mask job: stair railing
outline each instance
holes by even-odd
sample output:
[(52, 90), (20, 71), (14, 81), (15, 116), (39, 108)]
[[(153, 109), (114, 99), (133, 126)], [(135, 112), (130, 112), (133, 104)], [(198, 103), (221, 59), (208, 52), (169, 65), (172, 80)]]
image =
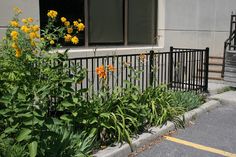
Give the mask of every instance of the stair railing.
[(226, 51), (228, 50), (232, 50), (233, 47), (233, 50), (236, 50), (236, 15), (231, 15), (230, 26), (230, 33), (229, 37), (224, 43), (224, 49), (223, 60), (223, 64), (221, 76), (222, 78), (224, 77), (225, 61)]

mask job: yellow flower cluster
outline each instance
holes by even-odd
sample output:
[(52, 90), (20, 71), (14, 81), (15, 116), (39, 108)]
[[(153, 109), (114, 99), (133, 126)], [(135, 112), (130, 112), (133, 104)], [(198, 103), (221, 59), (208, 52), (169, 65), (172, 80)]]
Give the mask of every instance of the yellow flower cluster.
[(18, 40), (20, 32), (21, 31), (25, 33), (27, 33), (26, 34), (30, 40), (30, 44), (34, 47), (36, 46), (36, 42), (38, 41), (34, 40), (40, 38), (39, 32), (40, 28), (38, 25), (35, 25), (31, 23), (35, 20), (31, 17), (29, 17), (29, 18), (21, 20), (24, 25), (20, 26), (20, 23), (19, 25), (18, 20), (14, 20), (10, 21), (10, 25), (13, 27), (15, 27), (15, 29), (11, 31), (10, 35), (13, 42), (11, 46), (15, 51), (15, 55), (18, 59), (22, 54), (22, 51), (19, 46)]
[(67, 33), (70, 34), (73, 32), (73, 28), (72, 27), (68, 27), (70, 28), (67, 28)]
[(75, 27), (76, 27), (78, 31), (84, 31), (85, 27), (85, 25), (81, 22), (80, 18), (78, 21), (74, 21), (73, 23)]
[(18, 59), (21, 55), (21, 51), (17, 44), (15, 43), (17, 42), (13, 42), (12, 45), (12, 47), (15, 51), (15, 55)]
[(70, 22), (69, 21), (65, 21), (64, 24), (66, 27), (70, 26)]
[(10, 25), (13, 27), (19, 27), (19, 25), (17, 21), (15, 20), (11, 21), (10, 20)]
[(67, 20), (65, 17), (61, 17), (61, 22), (65, 23)]
[(12, 38), (12, 40), (16, 41), (18, 38), (18, 32), (16, 31), (12, 31), (10, 35)]
[(26, 24), (28, 23), (27, 19), (22, 19), (22, 22)]
[(17, 7), (13, 8), (13, 9), (16, 14), (21, 14), (22, 12), (22, 10)]
[(18, 59), (21, 55), (21, 50), (17, 48), (18, 49), (15, 49), (16, 52), (15, 55)]
[(70, 21), (66, 21), (68, 20), (64, 17), (61, 17), (61, 21), (64, 25), (64, 26), (68, 27), (66, 28), (67, 32), (67, 33), (64, 37), (65, 42), (72, 42), (74, 44), (78, 44), (79, 42), (79, 40), (77, 36), (72, 36), (71, 34), (73, 33), (74, 29), (75, 26), (77, 28), (75, 29), (82, 31), (84, 29), (84, 25), (80, 22), (82, 21), (77, 22), (79, 21), (74, 21), (73, 23), (74, 27), (72, 26), (70, 26)]
[(29, 22), (33, 22), (33, 18), (31, 17), (30, 17), (26, 20)]
[(73, 37), (69, 34), (67, 34), (64, 36), (65, 42), (70, 42), (72, 38)]
[(53, 19), (55, 19), (56, 18), (58, 13), (56, 12), (58, 11), (50, 10), (49, 10), (47, 14), (47, 16)]
[(72, 43), (74, 44), (78, 44), (79, 40), (75, 35), (71, 40)]

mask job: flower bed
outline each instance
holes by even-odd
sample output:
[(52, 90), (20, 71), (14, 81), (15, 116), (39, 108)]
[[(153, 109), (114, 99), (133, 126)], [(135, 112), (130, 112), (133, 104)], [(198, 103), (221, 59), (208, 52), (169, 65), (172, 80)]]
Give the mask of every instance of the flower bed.
[[(194, 93), (182, 92), (177, 93), (167, 90), (165, 85), (157, 87), (151, 87), (142, 92), (139, 87), (126, 80), (127, 88), (117, 87), (111, 92), (106, 80), (116, 69), (113, 65), (101, 65), (95, 69), (99, 77), (102, 90), (97, 94), (91, 95), (89, 99), (84, 97), (88, 92), (89, 89), (73, 90), (73, 84), (80, 83), (85, 77), (87, 72), (85, 68), (78, 71), (76, 66), (70, 66), (64, 62), (68, 59), (67, 52), (63, 53), (46, 53), (51, 50), (60, 47), (59, 41), (71, 42), (78, 45), (78, 35), (85, 27), (81, 20), (74, 21), (72, 26), (65, 17), (60, 17), (61, 25), (55, 26), (59, 17), (56, 11), (50, 10), (47, 15), (49, 16), (48, 24), (39, 37), (39, 26), (33, 24), (34, 19), (30, 18), (22, 19), (22, 26), (19, 20), (20, 10), (16, 9), (16, 15), (12, 20), (0, 47), (0, 129), (1, 133), (0, 138), (0, 156), (17, 156), (21, 157), (28, 156), (32, 157), (37, 156), (88, 156), (95, 150), (111, 145), (115, 142), (126, 142), (130, 144), (131, 138), (153, 126), (163, 125), (168, 121), (173, 121), (178, 126), (183, 126), (183, 121), (177, 116), (201, 104), (202, 98)], [(75, 75), (67, 75), (70, 70)]]

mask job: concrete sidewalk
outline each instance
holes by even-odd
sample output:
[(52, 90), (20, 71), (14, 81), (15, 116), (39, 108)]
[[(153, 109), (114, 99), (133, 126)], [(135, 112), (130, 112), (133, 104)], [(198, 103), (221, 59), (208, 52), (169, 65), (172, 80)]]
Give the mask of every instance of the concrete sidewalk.
[[(144, 151), (137, 155), (139, 157), (218, 157), (225, 156), (236, 157), (236, 91), (231, 91), (216, 95), (210, 97), (210, 99), (217, 99), (224, 105), (210, 112), (204, 114), (198, 118), (193, 122), (191, 126), (183, 130), (179, 130), (172, 135), (175, 142), (165, 139), (161, 139), (160, 143), (156, 144), (150, 149)], [(206, 148), (206, 150), (202, 150), (201, 147)], [(179, 143), (175, 141), (183, 140)]]

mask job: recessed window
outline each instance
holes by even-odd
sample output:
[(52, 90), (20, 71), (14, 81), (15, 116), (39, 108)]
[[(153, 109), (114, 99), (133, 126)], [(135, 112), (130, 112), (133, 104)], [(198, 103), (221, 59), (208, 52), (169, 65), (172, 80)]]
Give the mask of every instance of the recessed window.
[(47, 21), (47, 12), (52, 9), (58, 11), (60, 17), (63, 16), (67, 17), (71, 21), (76, 20), (80, 17), (86, 26), (86, 31), (79, 35), (80, 45), (90, 46), (88, 45), (139, 45), (143, 44), (147, 45), (156, 43), (157, 29), (157, 0), (60, 0), (62, 1), (54, 0), (47, 1), (45, 0), (40, 0), (40, 21), (41, 27), (44, 27)]

